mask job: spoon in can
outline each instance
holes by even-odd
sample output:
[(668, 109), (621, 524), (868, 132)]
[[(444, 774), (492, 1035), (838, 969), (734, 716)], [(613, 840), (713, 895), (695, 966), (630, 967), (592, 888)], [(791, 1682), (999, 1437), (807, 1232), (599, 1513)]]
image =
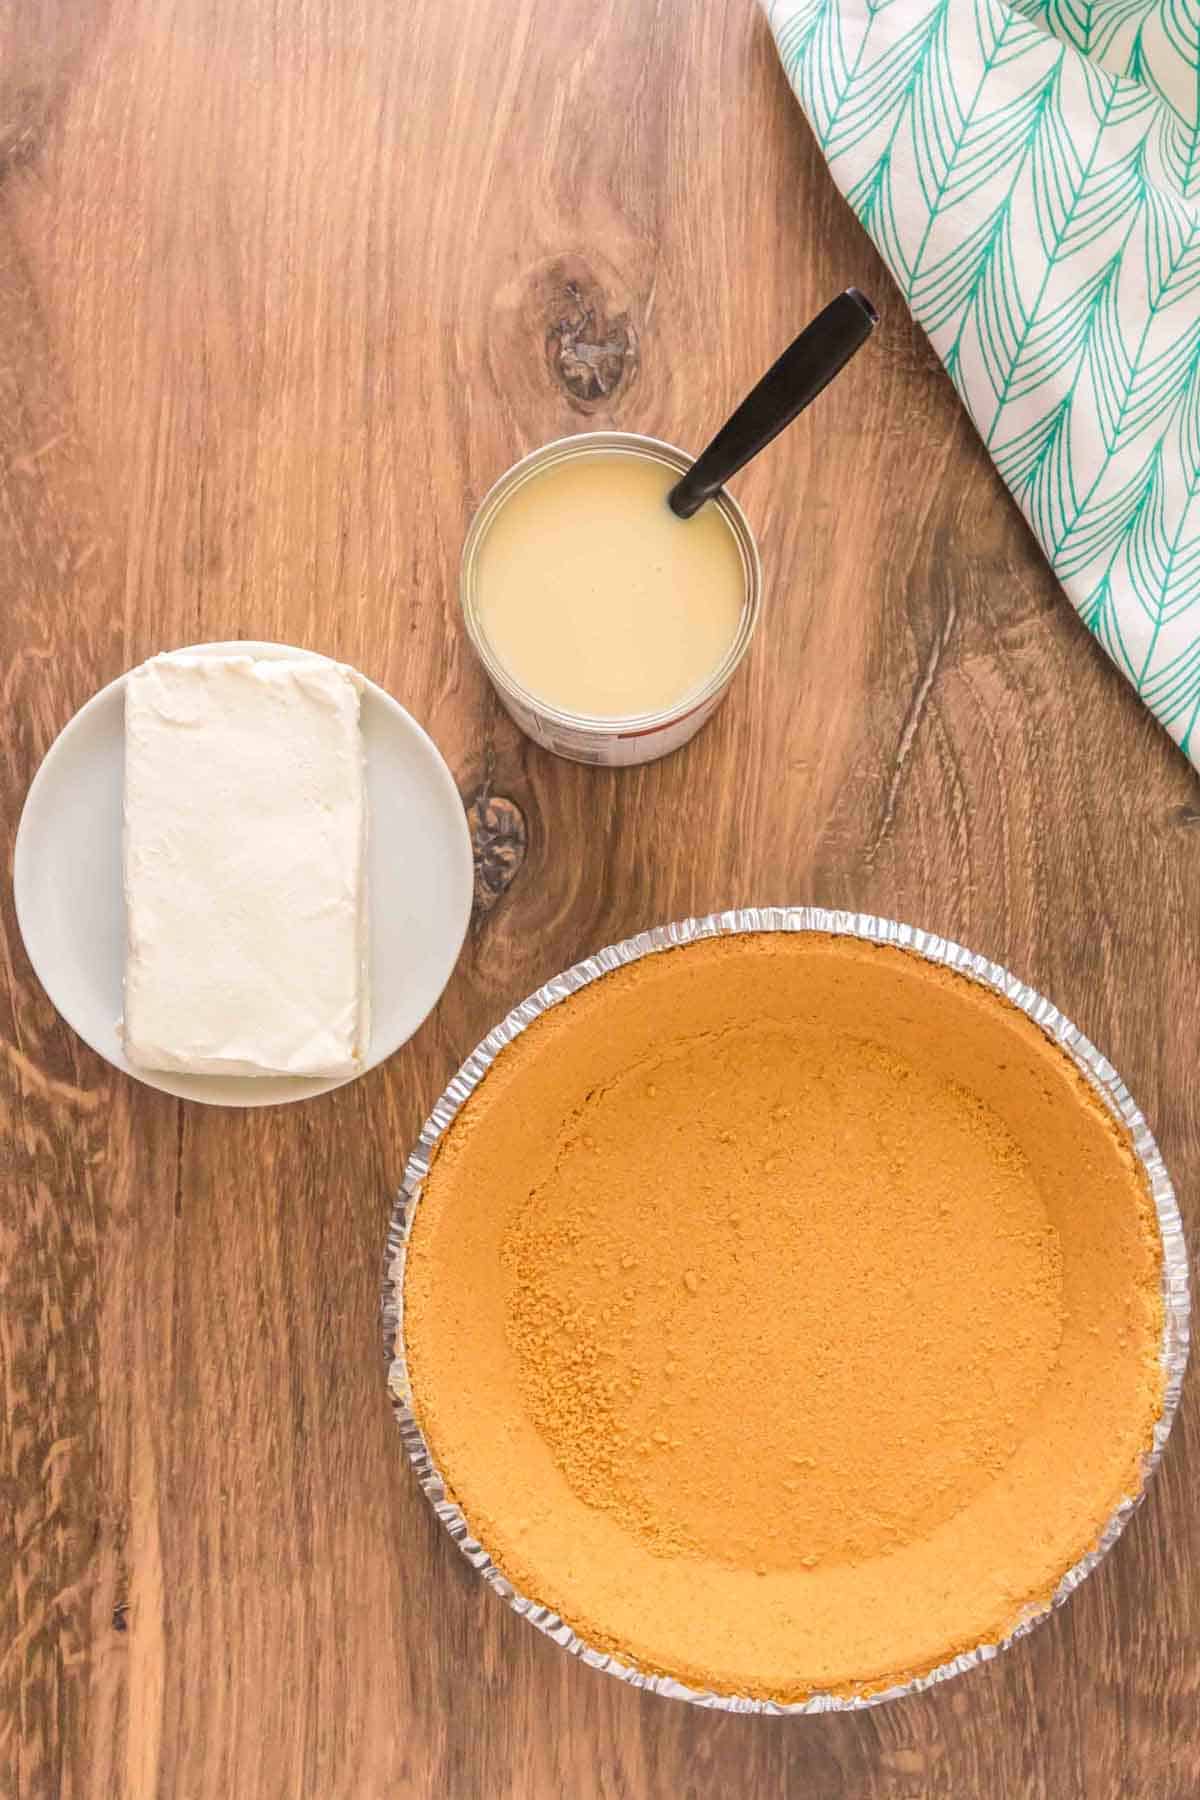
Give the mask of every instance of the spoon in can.
[(836, 297), (789, 346), (745, 398), (666, 498), (677, 517), (688, 519), (820, 394), (870, 336), (879, 319), (875, 307), (861, 292), (852, 286)]

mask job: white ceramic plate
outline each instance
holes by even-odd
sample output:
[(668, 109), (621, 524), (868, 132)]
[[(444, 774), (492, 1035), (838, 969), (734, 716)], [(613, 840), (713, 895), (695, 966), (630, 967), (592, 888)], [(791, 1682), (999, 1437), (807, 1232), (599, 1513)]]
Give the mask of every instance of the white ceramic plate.
[[(15, 847), (14, 886), (18, 921), (28, 955), (49, 997), (66, 1021), (93, 1050), (136, 1079), (182, 1098), (220, 1105), (254, 1106), (306, 1099), (343, 1084), (337, 1079), (189, 1075), (130, 1068), (118, 1032), (122, 1008), (125, 925), (121, 863), (125, 676), (95, 695), (66, 726), (45, 757), (26, 798)], [(472, 850), (464, 810), (450, 771), (430, 738), (394, 699), (363, 677), (362, 718), (369, 808), (368, 874), (370, 923), (371, 1033), (367, 1069), (380, 1063), (408, 1040), (436, 1004), (455, 966), (469, 921), (473, 888)], [(192, 646), (191, 654), (240, 654), (277, 658), (314, 654), (282, 645), (240, 642)]]

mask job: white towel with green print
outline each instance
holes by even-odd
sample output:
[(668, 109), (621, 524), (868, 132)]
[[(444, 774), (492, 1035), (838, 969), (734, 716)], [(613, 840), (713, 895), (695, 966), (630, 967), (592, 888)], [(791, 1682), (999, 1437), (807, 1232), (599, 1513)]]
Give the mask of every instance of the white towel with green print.
[(1200, 0), (772, 0), (764, 0), (784, 66), (837, 180), (881, 251), (1077, 610), (1180, 746), (1200, 767)]

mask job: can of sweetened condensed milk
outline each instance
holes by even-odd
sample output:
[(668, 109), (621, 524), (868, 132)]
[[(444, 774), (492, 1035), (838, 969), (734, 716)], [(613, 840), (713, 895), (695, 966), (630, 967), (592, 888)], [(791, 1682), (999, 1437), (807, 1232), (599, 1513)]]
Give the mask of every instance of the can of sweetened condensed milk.
[(602, 766), (625, 766), (657, 760), (688, 742), (720, 704), (751, 641), (761, 609), (761, 568), (754, 536), (740, 507), (723, 489), (690, 520), (679, 520), (667, 505), (667, 494), (694, 460), (674, 446), (637, 434), (603, 430), (558, 440), (527, 455), (497, 480), (474, 516), (463, 551), (460, 593), (467, 633), (507, 712), (533, 741), (567, 759)]

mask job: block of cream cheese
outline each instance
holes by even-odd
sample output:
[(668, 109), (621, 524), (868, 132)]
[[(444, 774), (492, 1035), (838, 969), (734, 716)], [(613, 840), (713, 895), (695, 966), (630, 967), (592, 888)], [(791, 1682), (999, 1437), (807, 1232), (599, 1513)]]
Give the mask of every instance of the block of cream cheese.
[(365, 776), (357, 681), (352, 671), (329, 661), (173, 654), (156, 657), (127, 676), (125, 714), (124, 867), (127, 931), (123, 1035), (127, 1058), (138, 1067), (199, 1073), (346, 1077), (363, 1067), (368, 1041)]

